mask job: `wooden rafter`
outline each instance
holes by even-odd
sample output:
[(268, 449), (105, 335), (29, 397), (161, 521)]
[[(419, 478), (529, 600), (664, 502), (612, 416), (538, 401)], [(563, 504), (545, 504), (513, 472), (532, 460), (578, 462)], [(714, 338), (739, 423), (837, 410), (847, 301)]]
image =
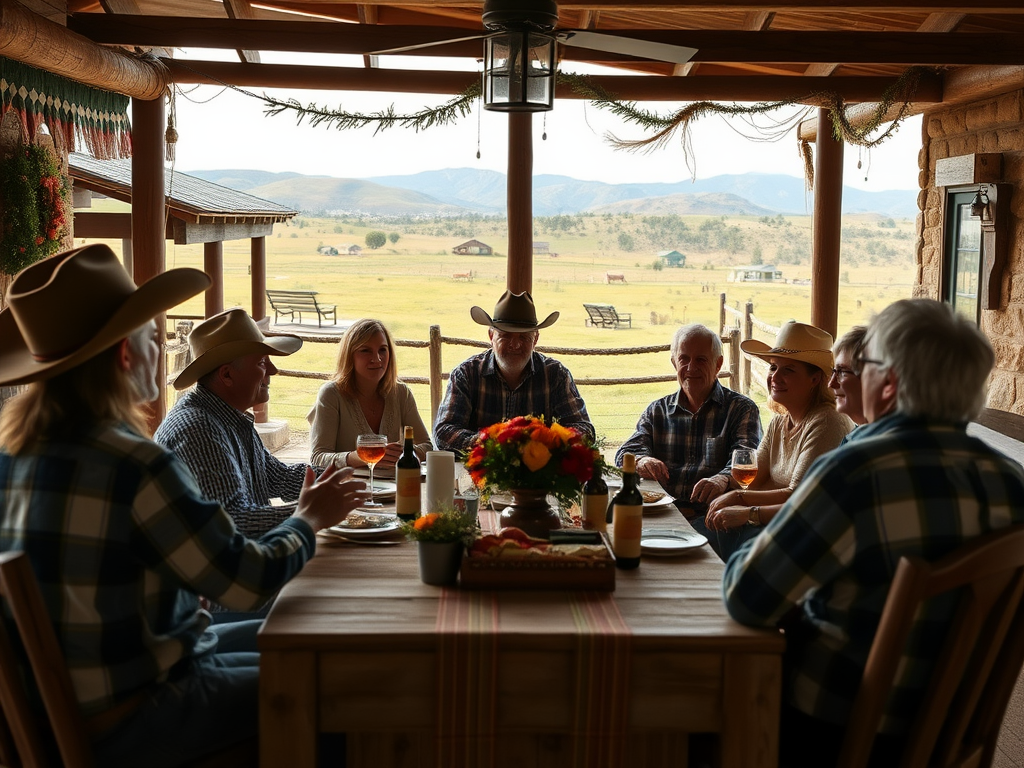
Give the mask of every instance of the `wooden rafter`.
[[(254, 19), (256, 18), (249, 0), (223, 0), (224, 9), (230, 19)], [(236, 49), (239, 57), (242, 62), (257, 64), (261, 61), (259, 51), (255, 50), (241, 49)]]

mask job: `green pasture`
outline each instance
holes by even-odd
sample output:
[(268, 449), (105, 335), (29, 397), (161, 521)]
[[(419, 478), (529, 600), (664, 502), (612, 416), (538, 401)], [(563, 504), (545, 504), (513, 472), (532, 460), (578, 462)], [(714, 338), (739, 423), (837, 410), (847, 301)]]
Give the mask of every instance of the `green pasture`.
[[(316, 290), (324, 302), (337, 305), (341, 321), (373, 316), (384, 321), (397, 338), (427, 340), (430, 325), (439, 325), (444, 336), (486, 340), (486, 329), (470, 320), (469, 308), (477, 304), (489, 312), (505, 286), (505, 256), (453, 256), (452, 247), (472, 237), (490, 243), (500, 255), (508, 251), (502, 221), (391, 224), (302, 218), (278, 227), (267, 241), (267, 287)], [(718, 328), (720, 293), (738, 310), (751, 300), (757, 318), (776, 326), (789, 319), (809, 320), (810, 284), (759, 285), (727, 282), (728, 266), (751, 263), (750, 252), (689, 252), (687, 268), (652, 268), (656, 252), (676, 246), (625, 252), (606, 246), (617, 229), (629, 229), (635, 217), (596, 217), (575, 234), (539, 232), (536, 239), (547, 241), (558, 256), (535, 255), (533, 294), (540, 317), (559, 310), (559, 322), (541, 333), (540, 345), (586, 348), (602, 348), (667, 344), (679, 323), (700, 322)], [(914, 277), (912, 239), (901, 237), (907, 251), (881, 264), (854, 258), (858, 265), (844, 272), (840, 288), (839, 329), (864, 322), (894, 300), (910, 296)], [(629, 437), (639, 414), (650, 401), (675, 389), (672, 383), (645, 385), (584, 386), (580, 388), (599, 432), (613, 445)], [(610, 357), (562, 356), (577, 378), (651, 375), (671, 372), (667, 353)], [(271, 417), (287, 419), (292, 430), (307, 431), (306, 417), (320, 381), (279, 376), (272, 383)], [(251, 308), (248, 241), (233, 241), (224, 245), (225, 305)], [(809, 229), (809, 218), (795, 217), (787, 232), (768, 231), (753, 218), (732, 217), (729, 223), (744, 230), (747, 250), (759, 242), (767, 255), (777, 238), (801, 239)], [(307, 343), (300, 352), (282, 361), (282, 368), (329, 373), (333, 368), (337, 344)], [(362, 243), (370, 229), (400, 233), (400, 239), (375, 251), (365, 248), (361, 256), (322, 256), (316, 252), (320, 244)], [(609, 330), (586, 327), (583, 302), (604, 302), (632, 315), (632, 329)], [(202, 267), (202, 246), (179, 246), (167, 243), (166, 267)], [(427, 349), (398, 349), (399, 375), (427, 376)], [(444, 345), (442, 366), (446, 371), (478, 350)], [(807, 262), (778, 265), (787, 280), (809, 280), (810, 268)], [(425, 422), (429, 422), (429, 391), (426, 385), (416, 385), (413, 390)], [(202, 315), (202, 298), (194, 299), (173, 312)], [(624, 272), (627, 284), (605, 284), (605, 271)], [(451, 274), (473, 270), (473, 282), (454, 281)], [(900, 222), (894, 234), (911, 230), (910, 222)], [(431, 227), (457, 229), (455, 234), (431, 232)], [(856, 242), (848, 247), (858, 254)], [(855, 220), (851, 227), (865, 227)]]

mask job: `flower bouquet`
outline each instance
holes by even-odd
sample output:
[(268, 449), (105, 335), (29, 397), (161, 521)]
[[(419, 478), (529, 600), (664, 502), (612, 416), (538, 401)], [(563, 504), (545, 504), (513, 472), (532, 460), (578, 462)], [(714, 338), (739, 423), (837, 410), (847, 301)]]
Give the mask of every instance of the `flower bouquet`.
[(407, 538), (417, 542), (420, 577), (424, 583), (437, 586), (447, 586), (455, 583), (459, 571), (463, 548), (471, 543), (478, 531), (476, 515), (456, 508), (449, 508), (421, 516), (410, 522), (402, 522), (401, 529)]

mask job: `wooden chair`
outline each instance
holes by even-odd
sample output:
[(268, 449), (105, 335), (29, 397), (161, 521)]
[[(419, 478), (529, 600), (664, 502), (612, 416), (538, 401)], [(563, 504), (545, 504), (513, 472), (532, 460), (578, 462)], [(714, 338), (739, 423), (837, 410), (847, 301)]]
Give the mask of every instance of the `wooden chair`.
[[(30, 672), (44, 706), (46, 717), (42, 718), (30, 704), (21, 665), (4, 623), (0, 621), (0, 726), (0, 765), (4, 768), (93, 768), (95, 761), (85, 720), (79, 707), (65, 662), (28, 558), (23, 552), (0, 552), (0, 596), (12, 616), (29, 662)], [(258, 762), (256, 739), (194, 762), (190, 768), (237, 768), (256, 766)], [(53, 750), (44, 748), (51, 741), (56, 741), (60, 762), (55, 764)]]
[(862, 768), (866, 763), (917, 608), (929, 598), (958, 589), (961, 593), (920, 712), (916, 713), (900, 766), (904, 768), (932, 767), (961, 768), (990, 766), (1009, 699), (1024, 659), (1024, 527), (1019, 525), (981, 537), (931, 565), (918, 558), (901, 558), (868, 659), (846, 733), (839, 768)]

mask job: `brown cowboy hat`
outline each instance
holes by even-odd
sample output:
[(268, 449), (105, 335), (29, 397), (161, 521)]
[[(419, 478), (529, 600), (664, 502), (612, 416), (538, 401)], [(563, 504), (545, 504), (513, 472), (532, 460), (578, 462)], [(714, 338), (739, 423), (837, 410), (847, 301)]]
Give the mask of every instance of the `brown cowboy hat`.
[(300, 338), (293, 336), (266, 337), (247, 313), (242, 308), (233, 308), (214, 315), (196, 326), (189, 335), (189, 343), (194, 359), (174, 380), (175, 389), (181, 390), (195, 383), (198, 379), (222, 365), (251, 354), (260, 353), (272, 355), (289, 355), (299, 350), (304, 343)]
[(832, 352), (833, 338), (831, 334), (814, 326), (793, 321), (787, 321), (778, 332), (774, 347), (755, 339), (744, 340), (740, 345), (741, 349), (750, 355), (764, 359), (771, 357), (785, 358), (803, 361), (821, 369), (827, 376), (835, 363)]
[(13, 279), (7, 295), (7, 308), (0, 312), (0, 385), (23, 384), (50, 378), (76, 367), (117, 343), (156, 316), (208, 288), (212, 280), (200, 270), (188, 268), (173, 269), (155, 276), (137, 287), (108, 245), (93, 244), (55, 255), (27, 267)]
[(559, 312), (553, 312), (541, 323), (537, 323), (537, 315), (531, 294), (525, 292), (517, 294), (506, 290), (495, 305), (493, 319), (482, 308), (475, 306), (471, 308), (471, 316), (476, 323), (492, 327), (499, 330), (509, 332), (524, 332), (541, 329), (551, 325), (559, 318)]

